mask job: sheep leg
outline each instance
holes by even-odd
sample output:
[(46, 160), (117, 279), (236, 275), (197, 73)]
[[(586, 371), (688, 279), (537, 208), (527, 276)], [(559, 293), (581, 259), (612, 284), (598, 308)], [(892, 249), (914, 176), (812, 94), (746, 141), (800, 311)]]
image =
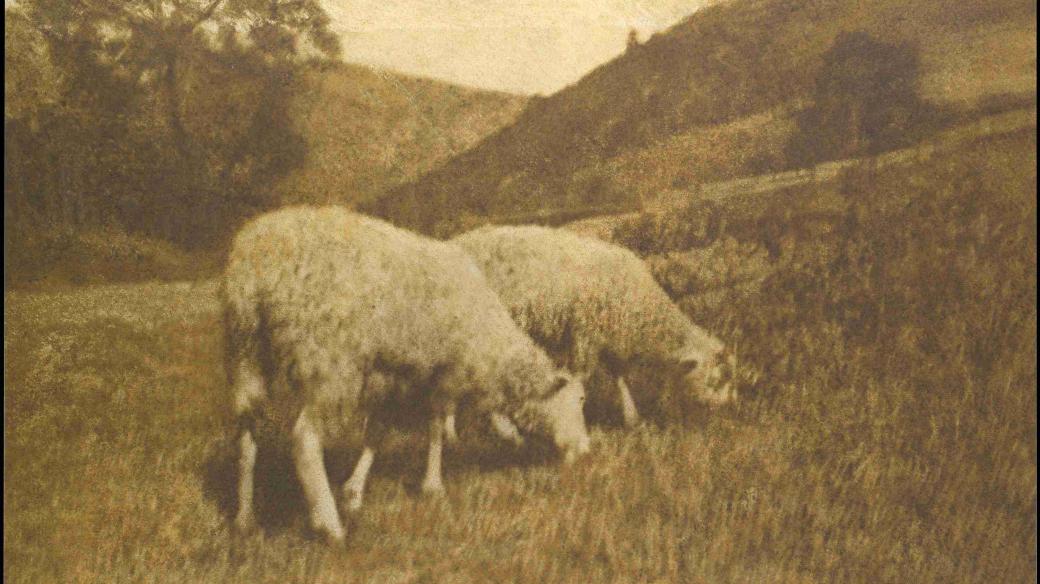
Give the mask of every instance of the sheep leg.
[(451, 402), (446, 405), (445, 410), (444, 426), (445, 438), (448, 444), (455, 445), (459, 441), (456, 429), (456, 415), (455, 417), (456, 408), (455, 403)]
[(430, 443), (429, 447), (426, 474), (421, 487), (423, 494), (439, 496), (444, 494), (441, 468), (444, 431), (444, 419), (439, 413), (434, 413), (430, 419), (429, 433)]
[(343, 489), (347, 512), (357, 512), (362, 506), (364, 491), (374, 458), (376, 448), (381, 443), (385, 427), (371, 416), (366, 421), (364, 444), (361, 455), (350, 478), (345, 483)]
[(256, 524), (253, 501), (254, 489), (254, 474), (256, 458), (258, 449), (251, 429), (245, 423), (239, 433), (238, 490), (238, 498), (239, 502), (237, 514), (234, 523), (237, 530), (244, 533), (253, 529)]
[(328, 480), (324, 462), (321, 437), (312, 420), (310, 411), (306, 407), (299, 417), (293, 429), (293, 455), (297, 473), (309, 507), (311, 527), (332, 542), (341, 542), (345, 537), (345, 532), (337, 512), (335, 502)]
[(619, 394), (624, 424), (627, 427), (632, 427), (638, 424), (639, 420), (639, 414), (627, 384), (623, 377), (619, 375), (617, 378), (617, 385), (619, 390)]
[(375, 453), (374, 448), (366, 444), (363, 449), (362, 453), (352, 474), (344, 486), (344, 494), (347, 501), (347, 512), (356, 512), (361, 509), (363, 500), (363, 495), (368, 476), (373, 462)]
[(257, 453), (258, 449), (253, 435), (254, 429), (254, 405), (263, 395), (263, 378), (258, 366), (249, 358), (240, 358), (232, 372), (232, 382), (235, 413), (238, 419), (238, 445), (239, 449), (238, 472), (238, 508), (234, 523), (237, 530), (244, 533), (254, 528), (256, 524), (254, 505), (254, 476)]

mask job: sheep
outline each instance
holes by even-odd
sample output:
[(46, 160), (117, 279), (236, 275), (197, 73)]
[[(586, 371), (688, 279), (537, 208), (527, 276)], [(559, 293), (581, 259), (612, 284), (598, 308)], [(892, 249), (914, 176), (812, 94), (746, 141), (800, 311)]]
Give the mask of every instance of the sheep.
[(223, 279), (222, 296), (225, 317), (226, 363), (236, 420), (239, 452), (238, 510), (233, 524), (243, 532), (254, 526), (253, 477), (257, 451), (254, 435), (255, 420), (264, 410), (294, 421), (291, 431), (295, 469), (309, 508), (310, 527), (331, 542), (342, 542), (345, 535), (321, 457), (325, 446), (364, 424), (362, 455), (343, 489), (349, 511), (359, 510), (366, 480), (385, 427), (401, 404), (418, 407), (429, 419), (429, 446), (423, 493), (442, 494), (441, 452), (447, 406), (469, 397), (484, 410), (502, 412), (524, 432), (550, 439), (569, 462), (589, 450), (589, 440), (582, 413), (584, 389), (580, 380), (556, 368), (549, 357), (519, 330), (472, 260), (455, 245), (434, 241), (337, 207), (300, 206), (270, 212), (246, 224), (235, 236)]
[(724, 343), (690, 321), (659, 286), (642, 260), (625, 248), (560, 229), (532, 226), (486, 226), (456, 237), (452, 241), (467, 251), (476, 261), (521, 328), (550, 353), (557, 363), (585, 376), (601, 365), (615, 379), (625, 426), (638, 424), (639, 414), (625, 378), (630, 366), (640, 361), (670, 373), (672, 379), (702, 401), (715, 405), (736, 400), (737, 394), (730, 379), (734, 365), (731, 357), (724, 357)]

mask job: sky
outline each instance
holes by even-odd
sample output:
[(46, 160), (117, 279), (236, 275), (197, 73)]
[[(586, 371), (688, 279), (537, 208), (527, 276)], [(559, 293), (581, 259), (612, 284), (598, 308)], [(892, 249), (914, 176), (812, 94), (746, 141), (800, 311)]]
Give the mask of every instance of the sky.
[[(342, 38), (344, 60), (447, 81), (473, 87), (523, 94), (550, 94), (574, 82), (599, 65), (624, 51), (629, 30), (636, 29), (643, 41), (653, 33), (668, 28), (696, 10), (720, 0), (321, 0), (334, 22), (333, 27)], [(5, 0), (5, 7), (13, 5), (15, 0)]]
[(572, 83), (597, 66), (623, 52), (629, 30), (636, 29), (644, 41), (654, 32), (667, 28), (709, 2), (701, 0), (324, 0), (325, 6), (343, 40), (343, 59), (416, 75), (431, 77), (469, 86), (525, 94), (548, 95)]

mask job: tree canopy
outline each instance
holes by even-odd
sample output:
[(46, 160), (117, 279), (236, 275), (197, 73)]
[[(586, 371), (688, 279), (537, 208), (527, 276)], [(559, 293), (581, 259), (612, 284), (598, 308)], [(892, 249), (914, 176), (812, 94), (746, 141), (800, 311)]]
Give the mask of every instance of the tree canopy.
[(306, 145), (290, 121), (291, 96), (305, 89), (302, 72), (336, 60), (340, 46), (325, 12), (316, 0), (22, 0), (5, 11), (5, 226), (23, 232), (56, 226), (116, 225), (183, 244), (206, 245), (228, 230), (225, 225), (251, 211), (274, 204), (270, 183), (302, 162)]
[(829, 50), (824, 53), (813, 91), (813, 105), (798, 117), (798, 127), (789, 146), (789, 158), (794, 165), (873, 154), (915, 143), (935, 120), (936, 110), (917, 95), (921, 73), (919, 57), (914, 47), (906, 43), (892, 44), (879, 41), (862, 31), (840, 33)]

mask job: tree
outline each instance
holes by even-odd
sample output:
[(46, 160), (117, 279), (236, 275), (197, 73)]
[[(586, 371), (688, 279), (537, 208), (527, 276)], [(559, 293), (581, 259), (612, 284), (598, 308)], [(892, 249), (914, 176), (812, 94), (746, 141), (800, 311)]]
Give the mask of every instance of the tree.
[(788, 159), (797, 166), (809, 165), (821, 161), (875, 154), (914, 143), (932, 126), (936, 110), (917, 95), (917, 88), (921, 74), (918, 52), (908, 44), (890, 44), (879, 41), (862, 31), (841, 33), (823, 57), (823, 62), (816, 79), (812, 106), (797, 117), (798, 128), (788, 146)]
[(4, 110), (5, 119), (24, 121), (34, 126), (41, 109), (52, 105), (56, 99), (58, 78), (42, 37), (32, 26), (25, 15), (15, 11), (7, 10), (5, 20), (5, 87)]
[[(50, 217), (52, 221), (78, 224), (94, 221), (112, 221), (182, 243), (205, 243), (246, 210), (274, 204), (269, 183), (303, 161), (305, 145), (293, 126), (289, 109), (294, 95), (303, 90), (305, 72), (337, 57), (338, 39), (329, 29), (330, 20), (316, 0), (23, 0), (6, 14), (16, 16), (32, 34), (31, 54), (47, 55), (57, 74), (56, 98), (43, 99), (19, 92), (31, 105), (18, 105), (17, 111), (33, 111), (43, 119), (36, 130), (5, 135), (5, 142), (20, 141), (26, 174), (50, 167), (55, 184), (36, 184), (28, 197), (47, 215), (49, 200), (66, 199), (85, 211)], [(5, 131), (24, 117), (5, 108)], [(5, 201), (12, 189), (5, 180)]]

